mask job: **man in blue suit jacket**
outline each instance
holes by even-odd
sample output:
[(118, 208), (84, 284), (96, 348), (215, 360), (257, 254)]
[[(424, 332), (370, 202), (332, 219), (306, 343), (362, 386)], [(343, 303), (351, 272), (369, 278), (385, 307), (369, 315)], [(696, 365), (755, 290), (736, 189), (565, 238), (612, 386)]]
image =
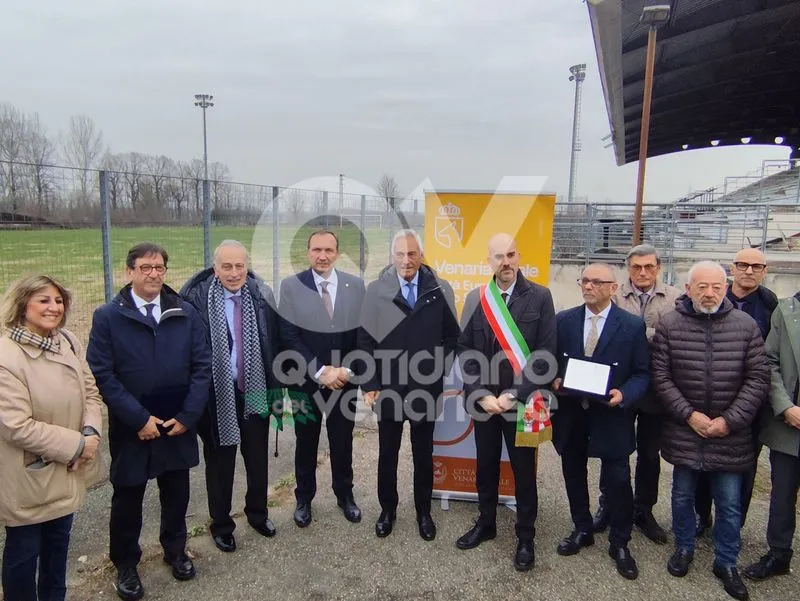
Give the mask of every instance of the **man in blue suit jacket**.
[(281, 283), (279, 312), (282, 349), (302, 356), (301, 382), (286, 383), (295, 405), (295, 429), (297, 440), (295, 453), (296, 495), (297, 504), (293, 519), (298, 527), (307, 527), (312, 520), (311, 504), (316, 492), (316, 472), (318, 447), (323, 413), (327, 416), (326, 426), (330, 450), (333, 489), (346, 520), (355, 523), (361, 521), (361, 512), (353, 497), (352, 438), (355, 418), (356, 388), (349, 380), (353, 374), (345, 364), (345, 359), (357, 346), (357, 333), (365, 287), (362, 279), (333, 268), (339, 256), (338, 239), (332, 232), (321, 230), (310, 234), (307, 245), (307, 254), (311, 268), (285, 280)]
[[(635, 449), (634, 406), (645, 394), (650, 383), (648, 346), (645, 322), (640, 318), (617, 307), (610, 301), (618, 286), (613, 269), (605, 264), (592, 264), (585, 269), (579, 281), (585, 304), (557, 314), (558, 356), (562, 359), (560, 373), (563, 377), (567, 358), (588, 359), (613, 366), (608, 398), (589, 397), (580, 393), (562, 390), (558, 409), (552, 417), (554, 446), (560, 455), (574, 529), (559, 545), (557, 551), (561, 555), (573, 555), (594, 542), (587, 481), (587, 457), (602, 458), (604, 473), (608, 479), (609, 503), (612, 512), (609, 539), (609, 555), (615, 560), (618, 573), (630, 580), (638, 578), (638, 568), (628, 549), (633, 521), (633, 499), (629, 461), (629, 456)], [(563, 378), (558, 378), (552, 386), (559, 392)]]

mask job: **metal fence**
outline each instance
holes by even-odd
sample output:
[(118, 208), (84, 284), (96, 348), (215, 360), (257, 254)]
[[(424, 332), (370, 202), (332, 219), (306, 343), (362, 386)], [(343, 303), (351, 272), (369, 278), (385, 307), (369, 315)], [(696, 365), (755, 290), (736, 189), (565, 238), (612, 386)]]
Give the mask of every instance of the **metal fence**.
[[(384, 198), (331, 192), (134, 173), (82, 170), (0, 162), (0, 291), (24, 272), (47, 272), (64, 281), (76, 294), (71, 326), (80, 332), (88, 332), (92, 311), (126, 282), (124, 261), (128, 248), (145, 239), (163, 245), (170, 254), (167, 282), (177, 289), (196, 271), (209, 263), (210, 250), (223, 239), (238, 239), (249, 247), (254, 269), (277, 289), (280, 279), (306, 267), (306, 239), (312, 227), (327, 226), (336, 230), (341, 242), (341, 267), (370, 279), (388, 262), (391, 237), (399, 227), (424, 228), (423, 202), (406, 202), (406, 211), (392, 210)], [(800, 254), (800, 204), (719, 203), (702, 201), (646, 206), (642, 221), (642, 238), (662, 252), (666, 280), (674, 281), (677, 265), (701, 259), (729, 259), (738, 249), (747, 246), (762, 248), (773, 259), (789, 259)], [(557, 204), (553, 231), (552, 262), (582, 264), (599, 260), (621, 265), (633, 235), (633, 205), (591, 204)]]

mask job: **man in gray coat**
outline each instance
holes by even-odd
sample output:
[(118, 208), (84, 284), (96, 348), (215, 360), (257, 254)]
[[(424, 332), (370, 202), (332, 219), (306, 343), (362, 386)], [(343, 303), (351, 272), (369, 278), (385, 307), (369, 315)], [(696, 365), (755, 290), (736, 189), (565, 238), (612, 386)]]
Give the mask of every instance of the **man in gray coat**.
[(667, 413), (662, 432), (662, 456), (673, 465), (672, 512), (676, 548), (667, 565), (669, 573), (678, 577), (685, 576), (693, 559), (695, 544), (695, 523), (694, 504), (697, 482), (701, 473), (709, 473), (716, 512), (714, 573), (723, 583), (726, 593), (737, 599), (748, 599), (748, 592), (737, 571), (736, 564), (740, 548), (741, 502), (741, 483), (744, 473), (752, 468), (755, 453), (750, 427), (764, 400), (769, 386), (769, 371), (762, 337), (757, 324), (750, 316), (735, 308), (726, 296), (726, 273), (719, 264), (705, 260), (690, 268), (686, 296), (680, 299), (674, 312), (664, 316), (657, 328), (653, 341), (652, 371), (654, 388)]
[(781, 301), (772, 315), (771, 328), (766, 343), (766, 350), (771, 369), (770, 409), (762, 424), (761, 441), (770, 448), (771, 480), (772, 484), (767, 532), (768, 553), (757, 562), (744, 569), (744, 575), (753, 580), (763, 580), (775, 575), (789, 573), (796, 519), (796, 502), (800, 477), (800, 408), (798, 404), (798, 386), (800, 370), (800, 291), (795, 296)]

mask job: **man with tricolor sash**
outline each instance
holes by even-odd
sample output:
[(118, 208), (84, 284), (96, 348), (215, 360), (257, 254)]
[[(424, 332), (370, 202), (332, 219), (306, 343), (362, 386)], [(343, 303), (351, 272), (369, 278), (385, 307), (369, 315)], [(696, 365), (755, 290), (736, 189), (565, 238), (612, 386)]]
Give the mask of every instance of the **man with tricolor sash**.
[(479, 515), (473, 527), (456, 541), (457, 548), (470, 549), (496, 536), (496, 515), (502, 446), (505, 441), (514, 475), (517, 511), (516, 534), (518, 539), (513, 564), (518, 571), (529, 571), (534, 565), (533, 542), (538, 501), (536, 479), (536, 445), (550, 439), (551, 430), (547, 402), (538, 389), (546, 390), (555, 374), (556, 324), (552, 296), (547, 288), (529, 281), (520, 272), (520, 256), (514, 238), (508, 234), (498, 233), (489, 240), (488, 262), (494, 273), (492, 281), (467, 295), (462, 318), (462, 333), (459, 339), (459, 353), (467, 410), (473, 417), (477, 458), (476, 480), (479, 502)]

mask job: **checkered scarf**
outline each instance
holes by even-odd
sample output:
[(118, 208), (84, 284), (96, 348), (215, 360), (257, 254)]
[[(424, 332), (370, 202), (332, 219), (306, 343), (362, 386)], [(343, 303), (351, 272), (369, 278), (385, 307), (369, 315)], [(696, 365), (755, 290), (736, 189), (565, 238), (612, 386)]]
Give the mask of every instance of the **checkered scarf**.
[(10, 330), (9, 337), (15, 342), (28, 345), (37, 348), (54, 353), (61, 354), (60, 343), (56, 330), (52, 331), (50, 335), (46, 337), (36, 334), (25, 327), (17, 325)]
[[(214, 277), (208, 292), (208, 306), (212, 353), (212, 371), (214, 389), (216, 400), (217, 423), (220, 446), (230, 446), (240, 444), (241, 436), (237, 416), (234, 385), (231, 367), (230, 350), (228, 342), (228, 324), (225, 311), (225, 299), (224, 288), (218, 278)], [(244, 418), (254, 415), (268, 418), (270, 414), (270, 406), (254, 304), (248, 286), (244, 285), (241, 289), (242, 325), (242, 346), (244, 354), (245, 388)]]

